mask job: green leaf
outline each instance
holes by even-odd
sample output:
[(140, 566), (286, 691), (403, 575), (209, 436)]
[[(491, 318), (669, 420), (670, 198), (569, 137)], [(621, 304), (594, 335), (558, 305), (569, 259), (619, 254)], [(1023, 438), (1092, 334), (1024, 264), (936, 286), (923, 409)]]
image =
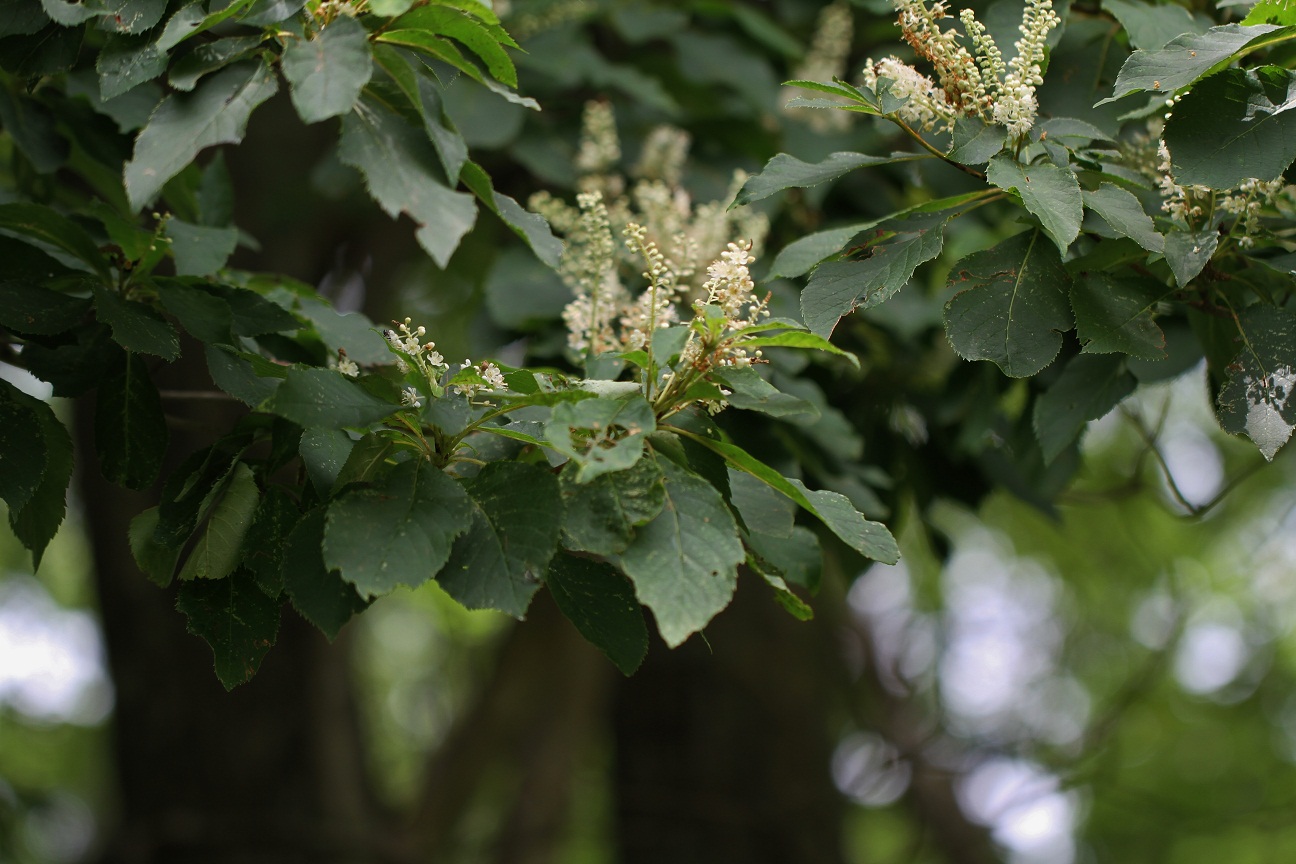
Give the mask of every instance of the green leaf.
[(329, 506), (323, 549), (327, 568), (340, 570), (343, 579), (354, 585), (361, 596), (371, 597), (388, 593), (401, 584), (416, 587), (432, 579), (449, 559), (453, 539), (474, 527), (474, 505), (464, 488), (430, 463), (420, 459), (397, 465), (381, 483), (369, 488), (357, 488), (342, 495)]
[(36, 335), (56, 335), (71, 329), (81, 322), (90, 310), (92, 302), (89, 298), (72, 296), (23, 281), (0, 281), (0, 325), (17, 333)]
[(466, 58), (451, 41), (426, 31), (411, 29), (394, 29), (385, 31), (374, 37), (381, 43), (409, 48), (426, 54), (451, 66), (467, 75), (474, 80), (484, 83), (485, 79), (478, 67)]
[(229, 343), (233, 341), (231, 334), (232, 316), (228, 305), (220, 298), (209, 292), (203, 283), (189, 280), (164, 278), (156, 280), (158, 295), (163, 305), (180, 323), (185, 330), (196, 339), (206, 343)]
[(152, 35), (110, 35), (96, 58), (95, 64), (99, 79), (99, 96), (104, 102), (115, 99), (160, 76), (166, 71), (168, 59), (166, 51), (154, 43)]
[(840, 319), (857, 308), (869, 308), (884, 302), (906, 285), (917, 266), (938, 256), (944, 244), (944, 227), (954, 214), (946, 212), (916, 214), (880, 223), (877, 232), (881, 235), (891, 234), (888, 239), (869, 248), (869, 257), (862, 260), (828, 262), (817, 267), (801, 295), (801, 307), (804, 320), (813, 332), (824, 337), (830, 335)]
[(13, 36), (0, 40), (0, 67), (20, 78), (31, 79), (62, 72), (71, 68), (76, 62), (83, 39), (84, 29), (79, 27), (66, 28), (51, 22), (47, 27), (30, 36)]
[(20, 512), (39, 489), (44, 476), (49, 454), (37, 408), (21, 397), (22, 393), (6, 381), (0, 380), (0, 498), (6, 502), (11, 512)]
[(813, 609), (796, 595), (792, 592), (783, 578), (772, 572), (759, 561), (749, 557), (748, 564), (751, 569), (762, 577), (765, 582), (774, 590), (776, 601), (791, 615), (801, 621), (813, 620)]
[(523, 239), (541, 261), (552, 268), (557, 268), (563, 249), (563, 243), (553, 233), (547, 221), (540, 215), (527, 211), (514, 199), (495, 191), (486, 172), (474, 162), (465, 162), (462, 167), (460, 178), (469, 189), (518, 236)]
[(565, 402), (555, 406), (545, 428), (546, 437), (553, 449), (575, 461), (578, 466), (575, 481), (586, 483), (602, 474), (628, 469), (642, 457), (646, 437), (655, 430), (655, 418), (651, 407), (640, 395), (621, 399), (601, 398), (587, 399), (577, 402)]
[(781, 153), (773, 157), (760, 172), (748, 178), (738, 193), (732, 206), (741, 206), (764, 198), (789, 188), (802, 188), (812, 186), (835, 179), (858, 168), (912, 161), (931, 157), (921, 154), (898, 152), (886, 157), (878, 157), (852, 152), (838, 152), (817, 163), (807, 163), (787, 154)]
[(107, 262), (93, 239), (78, 225), (59, 213), (45, 206), (21, 202), (0, 204), (0, 228), (54, 247), (85, 263), (91, 270), (105, 281), (111, 281), (111, 272)]
[(423, 117), (424, 128), (437, 153), (448, 183), (458, 182), (461, 170), (468, 158), (467, 144), (448, 117), (443, 102), (441, 86), (421, 63), (418, 72), (411, 70), (402, 53), (391, 48), (380, 46), (384, 52), (395, 56), (400, 66), (385, 66), (390, 73), (394, 67), (398, 76), (402, 70), (410, 70), (411, 81), (407, 81), (407, 85), (412, 85), (408, 94), (412, 105), (419, 109)]
[(259, 503), (259, 490), (253, 472), (244, 462), (238, 462), (218, 493), (207, 519), (197, 535), (197, 541), (181, 569), (179, 579), (183, 581), (195, 579), (222, 579), (229, 575), (240, 562), (243, 539), (251, 525)]
[(158, 507), (150, 507), (132, 519), (128, 531), (129, 544), (134, 558), (138, 566), (148, 579), (163, 588), (169, 586), (173, 579), (181, 550), (179, 547), (169, 548), (156, 542), (154, 536), (159, 519)]
[(159, 516), (152, 540), (165, 548), (178, 549), (188, 540), (202, 514), (211, 502), (218, 487), (233, 469), (237, 455), (217, 445), (192, 453), (165, 482), (159, 504)]
[(1269, 180), (1277, 179), (1296, 158), (1296, 94), (1296, 75), (1275, 65), (1250, 70), (1228, 69), (1201, 81), (1175, 105), (1162, 135), (1171, 155), (1171, 174), (1179, 185), (1202, 185), (1221, 190), (1233, 188), (1250, 178)]
[(785, 86), (795, 87), (830, 94), (872, 109), (872, 113), (881, 114), (880, 110), (873, 100), (873, 94), (865, 90), (858, 89), (844, 81), (836, 81), (831, 83), (797, 79), (783, 82)]
[(252, 523), (243, 539), (242, 566), (253, 575), (258, 585), (267, 596), (277, 598), (284, 588), (283, 563), (288, 536), (297, 523), (301, 515), (293, 496), (283, 485), (270, 485), (262, 496)]
[(722, 456), (730, 465), (755, 477), (781, 493), (817, 518), (850, 547), (866, 557), (886, 563), (895, 563), (899, 557), (899, 550), (894, 538), (885, 526), (868, 520), (858, 512), (845, 496), (827, 490), (811, 491), (799, 480), (786, 478), (736, 445), (676, 428), (672, 430)]
[(1153, 361), (1165, 358), (1165, 335), (1153, 319), (1151, 308), (1167, 291), (1163, 285), (1147, 279), (1119, 279), (1106, 272), (1090, 272), (1074, 281), (1071, 291), (1071, 304), (1075, 315), (1078, 337), (1086, 354), (1121, 353)]
[(69, 141), (57, 133), (54, 116), (33, 100), (12, 94), (5, 90), (0, 90), (0, 126), (10, 137), (13, 143), (31, 163), (38, 173), (51, 174), (66, 162), (70, 152)]
[(217, 677), (227, 691), (250, 680), (277, 639), (280, 619), (280, 603), (260, 591), (251, 575), (242, 570), (229, 578), (214, 582), (195, 582), (182, 585), (177, 598), (177, 609), (187, 617), (189, 633), (204, 639), (212, 649)]
[(462, 482), (474, 504), (471, 528), (455, 540), (450, 557), (436, 580), (445, 591), (468, 609), (492, 608), (522, 619), (556, 549), (564, 517), (558, 481), (550, 471), (535, 465), (512, 462), (494, 462), (485, 466), (478, 475)]
[(422, 115), (424, 129), (436, 151), (448, 184), (458, 183), (460, 172), (468, 157), (467, 144), (447, 116), (442, 95), (442, 87), (424, 64), (418, 62), (416, 69), (407, 58), (407, 53), (388, 45), (379, 44), (374, 47), (374, 59), (388, 74), (405, 95), (411, 106)]
[(860, 368), (859, 360), (855, 355), (839, 348), (823, 337), (815, 333), (793, 330), (769, 336), (761, 336), (745, 339), (741, 343), (744, 348), (780, 347), (822, 351), (844, 357), (850, 361), (855, 368)]
[(298, 300), (297, 308), (302, 316), (313, 325), (331, 354), (335, 356), (339, 348), (346, 350), (348, 357), (359, 364), (368, 365), (392, 364), (393, 358), (389, 344), (371, 320), (360, 313), (339, 313), (329, 304), (320, 300), (303, 297)]
[(335, 640), (343, 625), (357, 613), (364, 610), (368, 604), (357, 592), (355, 587), (342, 579), (337, 570), (330, 570), (325, 564), (322, 549), (326, 528), (325, 508), (319, 507), (305, 514), (288, 535), (282, 562), (282, 582), (294, 608), (308, 621), (319, 629), (331, 641)]
[(149, 306), (137, 301), (122, 299), (112, 290), (96, 286), (95, 293), (96, 311), (99, 319), (111, 327), (114, 341), (131, 352), (152, 354), (169, 361), (176, 359), (180, 352), (178, 335), (172, 326)]
[(167, 425), (158, 391), (142, 357), (127, 351), (123, 371), (105, 379), (99, 386), (95, 408), (95, 441), (103, 475), (108, 480), (131, 489), (142, 489), (152, 485), (160, 472), (169, 437)]
[(857, 223), (814, 233), (801, 237), (783, 248), (774, 259), (767, 278), (794, 277), (803, 275), (824, 259), (837, 252), (849, 241), (865, 230), (879, 223), (876, 219), (869, 222)]
[(679, 645), (727, 606), (737, 585), (737, 567), (746, 557), (737, 535), (738, 529), (720, 493), (713, 486), (667, 459), (653, 457), (665, 478), (665, 500), (662, 512), (636, 532), (635, 538), (619, 559), (620, 566), (634, 584), (637, 599), (652, 610), (663, 639), (671, 648)]
[(1006, 140), (1006, 130), (1000, 126), (986, 123), (979, 118), (973, 117), (959, 117), (955, 119), (951, 139), (951, 148), (947, 156), (957, 162), (967, 165), (977, 165), (985, 163), (1002, 150)]
[(775, 417), (792, 420), (811, 421), (821, 416), (818, 408), (810, 402), (779, 390), (750, 367), (729, 367), (710, 373), (712, 377), (732, 391), (726, 400), (730, 406), (740, 409), (755, 411)]
[(1149, 3), (1130, 0), (1103, 0), (1102, 7), (1114, 17), (1126, 31), (1131, 46), (1136, 49), (1151, 50), (1160, 49), (1177, 36), (1184, 34), (1201, 34), (1206, 28), (1187, 9), (1174, 3)]
[(230, 310), (232, 329), (236, 336), (257, 336), (300, 329), (303, 325), (292, 313), (250, 289), (216, 283), (207, 283), (202, 286), (207, 292), (215, 295), (224, 301)]
[(288, 372), (286, 368), (255, 354), (240, 352), (229, 346), (208, 344), (205, 348), (205, 357), (213, 383), (222, 390), (250, 407), (257, 408), (273, 395)]
[(166, 223), (165, 234), (171, 241), (171, 251), (175, 260), (176, 274), (180, 276), (207, 276), (222, 268), (238, 244), (239, 232), (237, 228), (230, 227), (226, 228), (195, 225), (171, 217)]
[(395, 463), (395, 459), (403, 450), (390, 434), (369, 433), (356, 442), (336, 476), (330, 492), (335, 494), (350, 484), (372, 481), (386, 465)]
[(1114, 139), (1106, 132), (1087, 121), (1072, 117), (1058, 116), (1043, 120), (1034, 127), (1034, 140), (1041, 141), (1051, 140), (1060, 142), (1070, 149), (1078, 149), (1096, 141), (1113, 144)]
[(136, 141), (133, 158), (125, 165), (125, 184), (131, 207), (137, 211), (154, 198), (166, 182), (190, 164), (200, 151), (214, 145), (242, 141), (251, 112), (277, 92), (276, 78), (269, 66), (259, 61), (247, 61), (230, 66), (202, 81), (191, 94), (179, 93), (168, 96), (158, 107)]
[(1133, 240), (1146, 250), (1159, 253), (1164, 251), (1165, 239), (1155, 228), (1152, 218), (1147, 214), (1139, 200), (1130, 192), (1110, 183), (1101, 183), (1095, 191), (1084, 190), (1082, 194), (1084, 205), (1098, 214), (1114, 231)]
[(1237, 325), (1242, 347), (1227, 369), (1228, 379), (1218, 398), (1221, 426), (1227, 433), (1248, 435), (1267, 460), (1271, 460), (1290, 438), (1296, 426), (1296, 399), (1291, 399), (1296, 383), (1296, 314), (1264, 304), (1247, 307), (1238, 317)]
[(583, 483), (575, 480), (577, 464), (570, 461), (559, 476), (565, 516), (563, 526), (570, 548), (602, 555), (613, 555), (623, 552), (632, 540), (636, 527), (645, 524), (660, 513), (665, 501), (662, 473), (653, 459), (641, 459), (630, 468), (602, 474), (591, 481)]
[(648, 633), (641, 609), (629, 581), (611, 565), (586, 558), (560, 554), (551, 562), (545, 581), (558, 607), (584, 637), (607, 656), (625, 676), (632, 675), (641, 664), (648, 651)]
[(220, 0), (205, 6), (200, 0), (181, 8), (169, 19), (156, 43), (159, 50), (166, 52), (185, 41), (207, 31), (238, 14), (252, 4), (252, 0)]
[(394, 17), (402, 14), (409, 10), (416, 0), (373, 0), (369, 4), (369, 11), (376, 15), (383, 17)]
[(7, 37), (15, 35), (30, 35), (38, 32), (51, 21), (40, 4), (26, 0), (5, 0), (0, 5), (0, 37)]
[(463, 44), (483, 61), (492, 76), (508, 86), (516, 88), (518, 83), (514, 64), (500, 43), (516, 47), (512, 39), (496, 25), (485, 23), (461, 11), (444, 6), (428, 5), (414, 10), (397, 19), (388, 35), (397, 30), (423, 31), (448, 36)]
[(291, 100), (301, 119), (309, 124), (349, 112), (358, 100), (361, 91), (370, 79), (373, 67), (367, 32), (357, 19), (347, 15), (340, 15), (311, 38), (290, 41), (283, 53), (281, 68), (291, 87)]
[(1260, 0), (1251, 9), (1241, 23), (1247, 25), (1267, 23), (1285, 26), (1296, 25), (1296, 6), (1289, 0)]
[(323, 428), (364, 427), (387, 416), (399, 407), (370, 394), (356, 382), (336, 371), (317, 368), (294, 368), (288, 370), (286, 378), (266, 405), (268, 410), (306, 428)]
[(299, 452), (306, 468), (307, 474), (312, 484), (321, 497), (327, 497), (352, 450), (355, 443), (347, 433), (339, 429), (307, 428), (303, 434), (299, 444)]
[(748, 547), (759, 560), (761, 569), (778, 574), (787, 582), (801, 586), (813, 592), (817, 591), (821, 577), (823, 555), (818, 537), (814, 532), (803, 526), (794, 526), (788, 536), (784, 537), (770, 534), (750, 533), (746, 540)]
[(255, 0), (244, 16), (240, 19), (240, 23), (248, 26), (259, 27), (276, 24), (286, 20), (294, 15), (306, 5), (306, 0)]
[(1164, 253), (1165, 259), (1171, 270), (1179, 287), (1184, 288), (1202, 271), (1213, 255), (1219, 243), (1219, 233), (1212, 225), (1206, 225), (1195, 231), (1175, 228), (1167, 232)]
[(32, 552), (34, 569), (38, 569), (46, 547), (55, 534), (65, 515), (67, 491), (73, 470), (73, 449), (71, 437), (48, 404), (25, 393), (0, 379), (0, 393), (4, 393), (4, 402), (15, 406), (32, 423), (43, 442), (44, 464), (38, 485), (32, 491), (23, 493), (25, 501), (21, 508), (9, 507), (10, 528), (23, 546)]
[(787, 538), (792, 534), (797, 505), (793, 500), (751, 473), (731, 466), (728, 470), (731, 494), (730, 499), (749, 535)]
[(258, 36), (230, 36), (196, 46), (173, 63), (168, 74), (168, 81), (176, 90), (191, 91), (202, 78), (239, 60), (243, 59), (258, 48), (263, 40)]
[(1068, 300), (1070, 279), (1056, 251), (1041, 240), (1040, 231), (1029, 231), (1017, 235), (988, 250), (972, 254), (956, 263), (951, 273), (950, 285), (969, 284), (949, 301), (945, 308), (946, 335), (955, 351), (966, 360), (992, 360), (1010, 377), (1029, 377), (1051, 364), (1061, 347), (1061, 333), (1070, 329), (1072, 323)]
[(1175, 38), (1158, 50), (1136, 50), (1124, 63), (1117, 78), (1113, 96), (1097, 104), (1102, 105), (1138, 91), (1151, 91), (1169, 94), (1189, 85), (1219, 65), (1228, 63), (1251, 51), (1296, 38), (1296, 27), (1279, 27), (1272, 25), (1241, 26), (1237, 23), (1214, 27), (1202, 34), (1186, 33)]
[(1127, 371), (1124, 358), (1118, 355), (1090, 355), (1080, 354), (1070, 360), (1057, 379), (1036, 402), (1033, 415), (1034, 426), (1046, 464), (1052, 462), (1077, 439), (1088, 421), (1098, 419), (1105, 415), (1134, 390), (1137, 380)]
[(409, 125), (397, 115), (381, 105), (362, 99), (354, 111), (344, 117), (339, 152), (342, 161), (359, 169), (365, 176), (369, 192), (387, 214), (393, 218), (405, 212), (418, 224), (417, 238), (439, 267), (445, 267), (454, 251), (475, 220), (476, 209), (471, 196), (450, 190), (437, 177), (437, 154), (423, 132)]
[(1078, 235), (1083, 215), (1083, 205), (1080, 187), (1072, 170), (1047, 163), (1021, 165), (1009, 154), (1002, 154), (990, 160), (987, 172), (987, 181), (1006, 191), (1014, 191), (1020, 196), (1027, 210), (1039, 219), (1044, 230), (1063, 254)]
[(157, 26), (166, 12), (167, 0), (108, 0), (109, 11), (113, 16), (113, 26), (124, 32), (143, 32)]
[(156, 248), (159, 244), (159, 239), (154, 231), (142, 229), (134, 217), (127, 218), (113, 206), (101, 200), (94, 200), (87, 209), (104, 227), (110, 241), (120, 247), (121, 254), (127, 261), (136, 262), (152, 260), (157, 257)]

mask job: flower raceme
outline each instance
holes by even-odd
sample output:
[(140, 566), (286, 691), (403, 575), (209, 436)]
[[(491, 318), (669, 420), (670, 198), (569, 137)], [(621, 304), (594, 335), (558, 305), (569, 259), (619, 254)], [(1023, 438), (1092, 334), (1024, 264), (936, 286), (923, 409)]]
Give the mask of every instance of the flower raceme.
[(903, 120), (924, 130), (949, 129), (956, 117), (975, 117), (1005, 128), (1015, 139), (1023, 136), (1033, 127), (1037, 111), (1036, 88), (1041, 82), (1047, 36), (1060, 22), (1050, 0), (1027, 0), (1019, 30), (1015, 56), (1006, 63), (992, 36), (968, 8), (959, 15), (965, 33), (940, 25), (949, 15), (944, 1), (928, 5), (926, 0), (894, 0), (902, 35), (918, 57), (930, 64), (935, 74), (935, 80), (893, 56), (877, 62), (870, 60), (864, 71), (865, 84), (876, 90), (882, 80), (890, 81), (891, 94), (909, 101), (897, 112)]

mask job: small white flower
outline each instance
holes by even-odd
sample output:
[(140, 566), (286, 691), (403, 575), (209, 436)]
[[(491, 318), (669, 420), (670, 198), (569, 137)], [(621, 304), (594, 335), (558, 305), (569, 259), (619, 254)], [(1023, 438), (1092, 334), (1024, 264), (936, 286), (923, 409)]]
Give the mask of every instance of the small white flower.
[(414, 408), (421, 408), (422, 405), (420, 395), (416, 389), (412, 387), (405, 387), (401, 393), (401, 401), (403, 405)]
[(483, 362), (479, 368), (479, 372), (484, 380), (494, 389), (499, 390), (503, 390), (507, 389), (507, 383), (498, 367), (494, 363), (488, 362)]

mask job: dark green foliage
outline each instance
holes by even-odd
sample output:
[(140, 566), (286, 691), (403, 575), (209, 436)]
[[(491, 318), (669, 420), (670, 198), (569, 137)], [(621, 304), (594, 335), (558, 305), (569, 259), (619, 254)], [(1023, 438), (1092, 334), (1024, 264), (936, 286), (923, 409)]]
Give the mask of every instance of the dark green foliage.
[(176, 608), (186, 616), (190, 632), (203, 638), (212, 649), (217, 677), (228, 690), (251, 679), (277, 638), (280, 619), (280, 601), (265, 595), (249, 573), (240, 569), (228, 577), (217, 581), (190, 582), (180, 587)]
[(631, 675), (641, 664), (648, 651), (648, 632), (643, 620), (642, 610), (627, 579), (611, 565), (585, 558), (560, 553), (552, 562), (545, 576), (545, 582), (559, 607), (586, 639), (602, 650), (623, 674)]
[[(778, 77), (799, 53), (800, 18), (786, 9), (687, 4), (592, 11), (626, 55), (606, 58), (578, 20), (532, 34), (524, 53), (489, 6), (465, 0), (377, 0), (358, 9), (276, 0), (170, 6), (157, 0), (47, 2), (0, 15), (0, 123), (12, 158), (0, 211), (0, 322), (5, 356), (71, 398), (96, 390), (95, 451), (107, 478), (134, 489), (154, 485), (167, 450), (167, 365), (198, 346), (215, 387), (249, 410), (163, 481), (158, 507), (136, 517), (130, 539), (141, 570), (163, 585), (179, 575), (190, 626), (211, 643), (226, 685), (247, 679), (272, 639), (281, 594), (330, 637), (373, 597), (434, 580), (461, 604), (521, 616), (546, 582), (574, 625), (628, 673), (644, 656), (643, 605), (669, 645), (682, 643), (729, 603), (741, 571), (760, 576), (795, 617), (811, 610), (788, 586), (818, 587), (822, 537), (831, 555), (895, 562), (900, 548), (880, 519), (911, 508), (919, 521), (940, 493), (975, 499), (989, 483), (1049, 508), (1073, 476), (1083, 429), (1145, 382), (1176, 376), (1205, 354), (1224, 429), (1248, 434), (1270, 459), (1291, 434), (1288, 215), (1257, 185), (1290, 169), (1288, 44), (1296, 32), (1281, 8), (1263, 3), (1248, 24), (1217, 25), (1179, 9), (1117, 1), (1073, 17), (1039, 49), (1068, 76), (1091, 69), (1085, 85), (1042, 85), (1039, 116), (1014, 126), (987, 109), (947, 118), (950, 135), (934, 131), (898, 82), (802, 81), (789, 110), (824, 117), (844, 108), (857, 125), (806, 130), (774, 121)], [(468, 307), (481, 286), (499, 345), (526, 331), (519, 367), (449, 363), (411, 321), (385, 334), (362, 314), (340, 314), (303, 282), (229, 268), (256, 241), (239, 229), (223, 147), (236, 146), (282, 86), (296, 116), (325, 135), (329, 184), (350, 176), (390, 218), (410, 217), (414, 238)], [(699, 249), (694, 290), (632, 339), (567, 352), (554, 325), (569, 295), (545, 264), (583, 291), (611, 278), (633, 295), (656, 265), (619, 260), (579, 275), (579, 211), (551, 212), (572, 254), (519, 193), (600, 188), (614, 211), (627, 184), (614, 162), (591, 169), (563, 126), (573, 88), (635, 103), (623, 115), (626, 167), (654, 125), (670, 118), (692, 131), (703, 170), (674, 168), (625, 199), (687, 200), (689, 183), (716, 188), (715, 214), (756, 201), (775, 226), (773, 248), (739, 266)], [(4, 384), (0, 491), (17, 534), (38, 559), (61, 520), (72, 463), (71, 439), (49, 406)], [(1171, 93), (1169, 184), (1138, 137)], [(768, 305), (745, 321), (722, 290), (727, 279)], [(959, 366), (949, 349), (967, 360), (990, 360), (1021, 385)], [(1000, 41), (1017, 20), (999, 6), (986, 17)], [(723, 192), (734, 167), (765, 168)], [(624, 338), (623, 308), (607, 326)], [(900, 147), (875, 130), (898, 129)]]
[(1061, 333), (1071, 328), (1071, 311), (1068, 304), (1070, 280), (1055, 249), (1048, 245), (1041, 232), (1027, 231), (983, 252), (978, 252), (956, 263), (951, 274), (951, 285), (960, 290), (946, 305), (945, 316), (950, 345), (966, 360), (992, 360), (1010, 377), (1034, 376), (1051, 363), (1061, 348)]

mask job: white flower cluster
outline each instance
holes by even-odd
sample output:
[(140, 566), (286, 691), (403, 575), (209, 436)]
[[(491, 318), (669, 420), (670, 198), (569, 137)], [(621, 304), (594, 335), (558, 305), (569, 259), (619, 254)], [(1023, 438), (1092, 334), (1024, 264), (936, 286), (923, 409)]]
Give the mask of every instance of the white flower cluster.
[(328, 368), (335, 370), (348, 377), (354, 378), (358, 377), (360, 370), (359, 366), (347, 356), (345, 349), (339, 348), (337, 358), (330, 357), (328, 361)]
[(1037, 109), (1035, 88), (1043, 84), (1042, 67), (1048, 34), (1062, 22), (1053, 10), (1051, 0), (1027, 0), (1019, 30), (1021, 37), (1015, 44), (1017, 54), (1009, 63), (992, 111), (995, 122), (1006, 127), (1012, 136), (1024, 135), (1033, 125)]
[[(762, 299), (755, 294), (749, 266), (755, 259), (750, 255), (751, 243), (736, 243), (730, 242), (721, 256), (707, 268), (709, 279), (704, 286), (708, 292), (706, 303), (721, 309), (724, 316), (724, 328), (726, 332), (738, 331), (758, 323), (770, 315), (767, 307), (769, 295)], [(748, 366), (761, 361), (762, 352), (745, 349), (742, 338), (726, 338), (721, 341), (707, 362), (720, 367)], [(689, 356), (698, 350), (692, 337), (683, 356), (691, 363), (702, 359)]]
[(892, 56), (875, 64), (871, 59), (865, 71), (865, 82), (876, 89), (878, 79), (891, 79), (893, 95), (910, 98), (910, 105), (900, 111), (901, 118), (925, 130), (950, 127), (957, 116), (977, 117), (1006, 128), (1012, 137), (1021, 137), (1033, 127), (1038, 109), (1036, 89), (1042, 82), (1042, 66), (1048, 34), (1060, 23), (1050, 0), (1027, 0), (1019, 30), (1021, 36), (1015, 44), (1017, 54), (1007, 64), (992, 37), (970, 9), (963, 10), (959, 16), (973, 51), (969, 52), (956, 28), (943, 29), (939, 22), (949, 16), (943, 0), (927, 5), (926, 0), (894, 0), (904, 40), (935, 70), (935, 81)]
[(750, 275), (749, 265), (756, 260), (750, 255), (752, 245), (749, 241), (742, 244), (730, 242), (720, 258), (707, 267), (709, 279), (703, 286), (707, 291), (707, 304), (717, 306), (723, 310), (726, 320), (726, 330), (737, 330), (753, 325), (769, 315), (765, 302), (754, 293), (754, 283)]
[(578, 171), (583, 174), (603, 174), (609, 172), (621, 158), (621, 152), (614, 114), (609, 102), (595, 100), (586, 103), (583, 116), (583, 127), (584, 131), (574, 163)]
[[(613, 350), (619, 345), (613, 326), (619, 309), (624, 303), (625, 292), (616, 276), (613, 255), (614, 246), (608, 212), (600, 192), (586, 192), (578, 195), (579, 214), (570, 232), (559, 271), (565, 281), (574, 291), (576, 298), (564, 309), (563, 318), (568, 330), (570, 347), (577, 353), (589, 352), (597, 354)], [(555, 201), (561, 207), (567, 206)]]
[(631, 350), (646, 347), (650, 344), (652, 333), (657, 329), (670, 326), (679, 321), (675, 306), (678, 284), (677, 275), (672, 264), (660, 250), (655, 242), (648, 239), (646, 228), (636, 223), (630, 223), (624, 230), (626, 248), (641, 257), (647, 268), (642, 275), (649, 285), (636, 300), (623, 308), (620, 315), (621, 337), (624, 348)]
[(943, 128), (950, 125), (957, 113), (953, 107), (946, 99), (943, 91), (927, 76), (892, 56), (875, 63), (871, 60), (864, 70), (864, 82), (871, 89), (876, 90), (880, 78), (892, 81), (891, 92), (898, 98), (907, 100), (897, 113), (908, 124), (924, 131), (931, 131), (939, 126)]
[[(700, 275), (711, 257), (718, 255), (732, 237), (749, 237), (757, 250), (768, 231), (767, 217), (746, 207), (726, 208), (746, 178), (737, 174), (726, 200), (697, 205), (680, 183), (690, 140), (685, 132), (665, 126), (650, 132), (633, 172), (636, 181), (626, 194), (624, 177), (611, 171), (609, 156), (622, 152), (615, 138), (615, 122), (607, 103), (591, 103), (599, 107), (587, 107), (580, 151), (577, 207), (573, 207), (543, 192), (531, 197), (529, 207), (546, 218), (567, 241), (559, 273), (576, 296), (563, 312), (570, 348), (578, 354), (597, 354), (640, 346), (651, 330), (678, 321), (675, 304), (706, 296)], [(642, 269), (649, 288), (632, 299), (622, 276)], [(628, 239), (622, 247), (614, 243), (614, 230)]]
[(1167, 146), (1162, 139), (1156, 147), (1159, 159), (1155, 177), (1162, 199), (1162, 210), (1178, 221), (1191, 225), (1216, 209), (1235, 217), (1234, 232), (1240, 247), (1247, 248), (1253, 246), (1260, 227), (1260, 216), (1263, 208), (1274, 204), (1287, 190), (1281, 178), (1267, 182), (1251, 177), (1234, 189), (1220, 192), (1203, 185), (1178, 185), (1173, 181), (1171, 156)]
[(1260, 228), (1260, 215), (1263, 207), (1272, 204), (1285, 190), (1282, 180), (1264, 181), (1252, 178), (1243, 182), (1239, 187), (1221, 196), (1217, 203), (1217, 207), (1238, 218), (1237, 226), (1242, 230), (1236, 241), (1242, 248), (1251, 248), (1254, 244), (1254, 239)]
[(433, 380), (448, 368), (443, 356), (436, 349), (435, 342), (423, 340), (426, 335), (426, 328), (421, 325), (411, 329), (411, 319), (407, 317), (403, 322), (395, 322), (397, 330), (384, 330), (384, 335), (389, 343), (397, 350), (396, 365), (403, 374), (409, 371), (410, 363), (427, 379)]
[[(853, 37), (854, 24), (849, 5), (843, 0), (835, 0), (820, 11), (810, 46), (801, 62), (792, 73), (794, 80), (829, 81), (844, 75)], [(783, 107), (795, 118), (800, 119), (817, 132), (825, 133), (841, 131), (848, 127), (851, 117), (848, 112), (788, 108), (787, 103), (800, 93), (796, 88), (784, 88), (782, 99)], [(830, 99), (837, 98), (827, 94), (820, 95)]]
[(643, 144), (640, 155), (632, 171), (634, 177), (650, 181), (656, 180), (669, 187), (679, 187), (691, 142), (689, 134), (681, 128), (662, 125), (650, 131)]
[(474, 369), (484, 383), (461, 383), (452, 385), (451, 390), (455, 393), (472, 397), (483, 391), (491, 390), (498, 391), (507, 390), (508, 386), (501, 371), (494, 363), (487, 361), (474, 365), (471, 360), (465, 359), (460, 369)]

